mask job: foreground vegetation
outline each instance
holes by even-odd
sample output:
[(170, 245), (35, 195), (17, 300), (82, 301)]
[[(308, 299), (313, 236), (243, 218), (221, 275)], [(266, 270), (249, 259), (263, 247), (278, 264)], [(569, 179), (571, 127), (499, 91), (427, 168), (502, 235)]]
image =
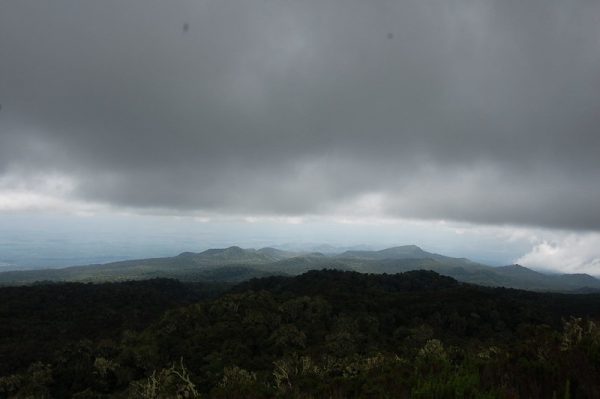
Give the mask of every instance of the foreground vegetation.
[(172, 280), (103, 284), (62, 284), (1, 288), (0, 298), (0, 397), (90, 398), (189, 398), (204, 397), (227, 398), (345, 398), (349, 397), (416, 398), (591, 398), (600, 396), (600, 295), (546, 294), (462, 284), (432, 272), (418, 271), (392, 275), (372, 275), (323, 269), (294, 277), (271, 277), (251, 280), (235, 286), (182, 283)]

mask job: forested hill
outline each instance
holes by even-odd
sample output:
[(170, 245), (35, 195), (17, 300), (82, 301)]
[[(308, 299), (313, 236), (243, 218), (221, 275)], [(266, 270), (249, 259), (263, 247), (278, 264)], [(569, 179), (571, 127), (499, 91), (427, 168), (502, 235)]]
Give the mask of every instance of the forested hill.
[(232, 287), (161, 280), (105, 284), (61, 284), (0, 288), (0, 397), (93, 398), (169, 398), (173, 397), (256, 398), (390, 398), (600, 398), (600, 294), (575, 295), (540, 293), (465, 284), (433, 272), (416, 271), (393, 275), (324, 270), (313, 271), (294, 277), (276, 276), (250, 280)]
[(282, 276), (275, 276), (247, 281), (239, 284), (233, 288), (231, 292), (256, 291), (264, 290), (283, 295), (322, 295), (339, 294), (359, 296), (363, 295), (415, 291), (423, 293), (434, 290), (441, 290), (466, 286), (449, 277), (443, 276), (431, 271), (411, 271), (400, 274), (391, 275), (383, 274), (364, 274), (355, 272), (334, 270), (321, 270), (319, 271), (310, 271), (294, 278)]

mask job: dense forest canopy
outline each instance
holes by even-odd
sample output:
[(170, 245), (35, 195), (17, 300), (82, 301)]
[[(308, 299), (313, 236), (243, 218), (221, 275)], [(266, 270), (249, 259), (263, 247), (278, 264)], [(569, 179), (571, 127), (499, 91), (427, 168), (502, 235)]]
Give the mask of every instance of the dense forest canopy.
[(600, 294), (575, 295), (540, 293), (465, 284), (433, 272), (417, 271), (393, 275), (326, 270), (309, 272), (296, 277), (275, 276), (247, 281), (235, 286), (185, 283), (163, 279), (135, 282), (95, 284), (44, 284), (27, 287), (7, 287), (0, 289), (0, 397), (92, 398), (127, 397), (157, 398), (180, 397), (264, 398), (279, 397), (313, 398), (380, 397), (435, 398), (535, 398), (598, 397), (600, 393)]

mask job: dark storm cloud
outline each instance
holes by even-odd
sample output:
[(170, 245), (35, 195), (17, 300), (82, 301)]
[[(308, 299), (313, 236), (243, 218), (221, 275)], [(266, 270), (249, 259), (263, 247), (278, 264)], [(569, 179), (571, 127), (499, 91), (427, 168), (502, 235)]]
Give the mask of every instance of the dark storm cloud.
[(444, 1), (172, 1), (65, 1), (11, 0), (0, 3), (0, 176), (15, 174), (33, 179), (50, 172), (75, 179), (75, 197), (122, 206), (255, 214), (330, 213), (369, 194), (380, 195), (379, 210), (390, 216), (451, 219), (487, 223), (520, 223), (555, 227), (600, 229), (600, 160), (600, 3), (591, 1)]

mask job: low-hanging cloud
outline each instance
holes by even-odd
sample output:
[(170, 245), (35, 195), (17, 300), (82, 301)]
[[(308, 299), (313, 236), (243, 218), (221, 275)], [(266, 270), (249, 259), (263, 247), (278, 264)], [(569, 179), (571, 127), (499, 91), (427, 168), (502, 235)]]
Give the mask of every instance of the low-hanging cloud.
[(335, 213), (359, 208), (366, 198), (378, 198), (363, 211), (385, 216), (600, 230), (600, 160), (600, 22), (600, 3), (578, 0), (568, 3), (556, 0), (512, 1), (334, 1), (185, 1), (109, 0), (100, 2), (19, 0), (0, 3), (0, 177), (19, 176), (20, 185), (59, 175), (73, 184), (64, 195), (76, 200), (130, 208), (160, 208), (183, 212), (296, 215)]

